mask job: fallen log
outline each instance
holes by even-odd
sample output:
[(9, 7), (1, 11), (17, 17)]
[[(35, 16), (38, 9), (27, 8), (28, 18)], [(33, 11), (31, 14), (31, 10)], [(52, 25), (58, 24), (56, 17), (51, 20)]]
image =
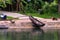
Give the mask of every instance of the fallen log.
[(34, 27), (35, 27), (39, 28), (44, 26), (45, 24), (42, 22), (31, 16), (29, 16), (29, 18), (32, 22)]

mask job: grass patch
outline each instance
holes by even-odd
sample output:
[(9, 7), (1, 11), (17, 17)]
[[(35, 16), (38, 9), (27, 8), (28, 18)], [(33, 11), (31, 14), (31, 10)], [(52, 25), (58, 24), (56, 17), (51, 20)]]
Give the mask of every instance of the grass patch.
[(30, 15), (43, 18), (50, 18), (55, 17), (56, 18), (60, 18), (60, 14), (56, 13), (50, 13), (52, 14), (48, 13), (43, 14), (35, 13), (25, 13), (26, 15)]
[(7, 16), (7, 20), (13, 19), (13, 17), (9, 16)]
[[(20, 18), (16, 18), (9, 16), (8, 15), (6, 20), (10, 20), (14, 19), (18, 20)], [(2, 20), (1, 17), (0, 20)]]
[(19, 18), (14, 18), (10, 16), (9, 17), (8, 15), (7, 20), (11, 20), (14, 19), (19, 20)]

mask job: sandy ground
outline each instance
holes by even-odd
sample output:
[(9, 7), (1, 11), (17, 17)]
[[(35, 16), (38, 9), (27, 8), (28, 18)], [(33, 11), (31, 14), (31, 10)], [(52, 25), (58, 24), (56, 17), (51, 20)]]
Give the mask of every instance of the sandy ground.
[[(29, 29), (27, 31), (33, 28), (32, 23), (29, 19), (24, 19), (26, 20), (15, 20), (15, 23), (13, 24), (9, 21), (0, 21), (0, 25), (4, 25), (10, 29), (7, 30), (13, 30), (13, 31), (17, 30), (20, 31), (25, 29)], [(44, 21), (46, 20), (42, 21), (44, 20), (40, 20), (45, 23), (45, 26), (41, 28), (44, 30), (49, 30), (56, 29), (60, 29), (60, 21), (53, 21), (49, 20), (51, 21)]]
[[(21, 20), (15, 20), (15, 24), (13, 24), (9, 21), (0, 21), (0, 25), (5, 25), (11, 30), (20, 29), (18, 30), (23, 29), (29, 28), (27, 29), (32, 28), (33, 28), (31, 21), (30, 21), (28, 16), (16, 13), (8, 12), (1, 12), (4, 14), (8, 16), (11, 16), (17, 18), (17, 17)], [(60, 29), (60, 19), (56, 20), (58, 21), (54, 20), (54, 21), (51, 19), (47, 19), (35, 17), (36, 18), (40, 21), (44, 22), (45, 24), (45, 26), (41, 28), (44, 30), (51, 29)]]

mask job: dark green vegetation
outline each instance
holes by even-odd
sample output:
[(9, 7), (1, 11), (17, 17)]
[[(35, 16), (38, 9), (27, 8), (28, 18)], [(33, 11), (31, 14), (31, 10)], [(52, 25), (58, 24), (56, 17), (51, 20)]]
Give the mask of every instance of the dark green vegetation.
[[(23, 0), (22, 3), (23, 7), (21, 8), (23, 9), (22, 12), (24, 13), (28, 12), (29, 13), (38, 13), (39, 10), (40, 12), (40, 14), (51, 13), (57, 13), (58, 11), (58, 0), (53, 0), (49, 1), (51, 0), (46, 1), (42, 0), (34, 0), (26, 1), (28, 0)], [(21, 11), (20, 10), (20, 12), (21, 12)]]
[(0, 7), (1, 7), (5, 8), (6, 6), (6, 4), (12, 4), (12, 0), (0, 0)]
[(52, 18), (53, 17), (60, 18), (60, 14), (58, 12), (58, 0), (48, 1), (39, 0), (35, 0), (35, 1), (26, 2), (25, 0), (25, 3), (23, 3), (24, 12), (19, 11), (21, 12), (19, 13), (25, 13), (26, 15), (30, 15), (39, 17), (46, 18)]
[[(19, 12), (25, 14), (39, 17), (45, 18), (49, 18), (54, 17), (59, 18), (60, 16), (60, 14), (58, 14), (58, 0), (3, 0), (5, 1), (1, 0), (0, 1), (0, 7), (5, 8), (6, 8), (8, 4), (12, 7), (9, 9), (12, 9), (13, 11), (13, 9), (18, 11), (19, 9)], [(14, 8), (15, 7), (17, 8)], [(7, 7), (7, 9), (8, 9), (8, 8)], [(38, 15), (38, 13), (39, 13), (39, 14)]]
[(59, 32), (55, 31), (53, 32), (49, 32), (42, 34), (39, 32), (38, 33), (34, 32), (23, 32), (25, 31), (21, 32), (13, 32), (15, 31), (11, 32), (7, 32), (3, 31), (3, 33), (1, 30), (0, 36), (0, 40), (60, 40), (59, 37), (60, 37), (59, 34), (60, 36)]
[[(41, 14), (42, 12), (45, 13), (56, 13), (57, 12), (58, 0), (46, 0), (48, 1), (42, 0), (0, 0), (0, 7), (3, 7), (4, 8), (8, 5), (6, 4), (14, 5), (12, 4), (17, 5), (18, 5), (17, 8), (18, 6), (21, 13), (21, 11), (25, 13), (26, 12), (36, 12), (40, 9), (42, 9), (42, 10)], [(14, 4), (15, 3), (17, 4)]]

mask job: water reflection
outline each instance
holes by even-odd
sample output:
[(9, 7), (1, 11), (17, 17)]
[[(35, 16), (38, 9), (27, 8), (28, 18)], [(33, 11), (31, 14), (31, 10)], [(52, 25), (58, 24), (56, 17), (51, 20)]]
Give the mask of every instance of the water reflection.
[[(59, 37), (60, 33), (60, 32), (54, 31), (56, 32), (49, 32), (49, 31), (43, 34), (40, 34), (41, 31), (34, 31), (36, 32), (28, 31), (7, 31), (7, 29), (2, 29), (4, 30), (0, 30), (0, 40), (56, 40), (54, 39), (58, 40), (60, 36)], [(25, 30), (26, 30), (26, 29), (25, 28)], [(28, 28), (28, 30), (29, 30), (29, 29)], [(39, 33), (36, 33), (37, 32)]]
[(39, 32), (43, 34), (44, 33), (43, 29), (36, 27), (38, 28), (33, 28), (33, 30), (31, 31), (35, 32)]

